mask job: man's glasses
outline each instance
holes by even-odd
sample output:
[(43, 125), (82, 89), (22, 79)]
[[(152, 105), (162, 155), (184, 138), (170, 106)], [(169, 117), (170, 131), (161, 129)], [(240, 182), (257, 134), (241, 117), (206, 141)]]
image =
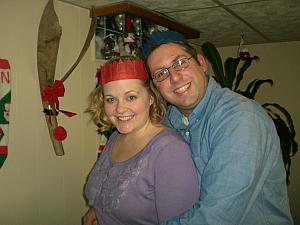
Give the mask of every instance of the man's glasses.
[(184, 69), (188, 67), (189, 65), (189, 60), (193, 57), (191, 56), (189, 57), (184, 57), (180, 58), (175, 61), (174, 62), (170, 67), (166, 68), (160, 70), (155, 73), (154, 72), (153, 79), (157, 82), (161, 82), (170, 76), (170, 68), (172, 67), (175, 71), (179, 71)]

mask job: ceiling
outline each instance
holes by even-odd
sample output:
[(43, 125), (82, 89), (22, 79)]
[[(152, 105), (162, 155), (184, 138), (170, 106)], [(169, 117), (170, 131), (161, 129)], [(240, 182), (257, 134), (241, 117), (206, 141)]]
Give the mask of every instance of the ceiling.
[[(199, 46), (205, 41), (210, 41), (218, 47), (231, 46), (239, 45), (241, 34), (244, 34), (244, 40), (246, 45), (255, 44), (281, 42), (300, 41), (300, 0), (132, 0), (130, 1), (140, 5), (169, 17), (183, 24), (200, 31), (200, 38), (190, 40), (190, 42)], [(120, 2), (120, 0), (60, 0), (89, 9), (93, 6), (99, 7), (113, 3)]]

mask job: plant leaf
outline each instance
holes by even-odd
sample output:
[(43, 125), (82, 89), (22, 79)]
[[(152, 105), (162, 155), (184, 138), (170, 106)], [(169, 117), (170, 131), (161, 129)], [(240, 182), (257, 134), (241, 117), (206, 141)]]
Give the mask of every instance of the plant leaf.
[(201, 47), (203, 52), (205, 56), (211, 64), (214, 74), (215, 77), (217, 82), (219, 82), (222, 87), (227, 87), (227, 84), (223, 69), (223, 67), (220, 55), (218, 51), (215, 46), (211, 43), (209, 42), (205, 42)]
[[(276, 103), (266, 103), (262, 105), (264, 108), (266, 110), (273, 120), (276, 127), (277, 132), (280, 139), (280, 143), (282, 152), (283, 159), (286, 171), (287, 177), (287, 184), (289, 184), (289, 180), (291, 161), (291, 157), (295, 155), (297, 153), (298, 149), (298, 145), (296, 141), (295, 140), (295, 131), (293, 122), (291, 117), (289, 113), (280, 105)], [(271, 109), (273, 107), (278, 110), (284, 115), (287, 122), (287, 126), (285, 121), (277, 114)]]
[(246, 97), (251, 98), (251, 89), (252, 89), (254, 85), (257, 80), (258, 79), (255, 79), (249, 83), (245, 91), (236, 90), (237, 93), (241, 94)]
[(292, 140), (289, 129), (286, 125), (286, 123), (281, 119), (279, 115), (275, 114), (276, 119), (275, 117), (273, 120), (279, 137), (280, 137), (280, 141), (281, 151), (285, 167), (286, 173), (286, 183), (289, 184), (289, 180), (291, 161), (290, 154), (292, 146), (291, 140)]
[(111, 135), (115, 130), (115, 128), (110, 128), (110, 129), (100, 132), (99, 131), (100, 135), (103, 135), (107, 138), (105, 139), (109, 139), (109, 138)]
[(234, 91), (237, 91), (238, 88), (240, 83), (244, 76), (245, 71), (249, 68), (252, 63), (253, 59), (254, 60), (258, 61), (260, 59), (256, 56), (252, 57), (249, 58), (249, 59), (245, 61), (242, 67), (241, 67), (237, 76), (236, 79)]
[(267, 83), (269, 83), (272, 87), (273, 83), (273, 80), (269, 79), (264, 79), (266, 80), (257, 80), (254, 84), (253, 88), (252, 88), (250, 96), (251, 96), (251, 99), (255, 99), (254, 98), (258, 90), (262, 84)]
[(232, 89), (234, 78), (235, 80), (236, 75), (237, 67), (240, 61), (240, 58), (234, 58), (230, 57), (226, 59), (225, 64), (225, 74), (227, 81), (227, 87), (230, 89)]
[(269, 109), (270, 112), (274, 112), (272, 110), (267, 107), (271, 107), (270, 106), (275, 108), (279, 110), (285, 117), (288, 124), (288, 126), (292, 135), (293, 139), (295, 136), (295, 132), (296, 134), (292, 118), (288, 111), (283, 107), (277, 103), (264, 103), (262, 106), (265, 108)]
[(246, 90), (246, 91), (242, 92), (244, 91), (236, 91), (239, 93), (251, 99), (254, 99), (257, 92), (261, 85), (265, 83), (269, 83), (269, 84), (273, 85), (273, 81), (271, 79), (261, 80), (256, 79), (254, 80), (250, 83), (249, 84)]

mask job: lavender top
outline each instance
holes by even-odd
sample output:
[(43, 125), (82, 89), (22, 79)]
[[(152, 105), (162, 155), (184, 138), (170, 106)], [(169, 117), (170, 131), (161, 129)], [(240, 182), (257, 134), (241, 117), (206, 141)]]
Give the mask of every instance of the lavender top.
[(194, 164), (191, 157), (191, 153), (188, 145), (174, 129), (166, 128), (153, 138), (138, 154), (126, 161), (117, 163), (112, 161), (111, 157), (112, 147), (119, 133), (115, 132), (108, 141), (105, 149), (101, 156), (97, 161), (88, 178), (85, 189), (85, 193), (90, 205), (95, 208), (99, 225), (150, 225), (157, 224), (171, 218), (184, 212), (192, 207), (199, 197), (198, 182)]

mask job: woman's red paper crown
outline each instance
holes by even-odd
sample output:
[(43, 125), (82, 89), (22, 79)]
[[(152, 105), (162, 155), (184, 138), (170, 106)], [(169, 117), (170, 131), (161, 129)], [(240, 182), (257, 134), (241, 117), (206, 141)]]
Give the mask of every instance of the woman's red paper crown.
[(112, 62), (107, 63), (102, 66), (101, 69), (100, 73), (96, 73), (99, 80), (99, 84), (103, 85), (109, 82), (117, 80), (134, 79), (146, 80), (150, 78), (149, 77), (145, 67), (144, 61), (140, 59), (133, 59), (135, 60), (129, 59), (123, 60), (119, 59), (121, 60), (116, 60)]

